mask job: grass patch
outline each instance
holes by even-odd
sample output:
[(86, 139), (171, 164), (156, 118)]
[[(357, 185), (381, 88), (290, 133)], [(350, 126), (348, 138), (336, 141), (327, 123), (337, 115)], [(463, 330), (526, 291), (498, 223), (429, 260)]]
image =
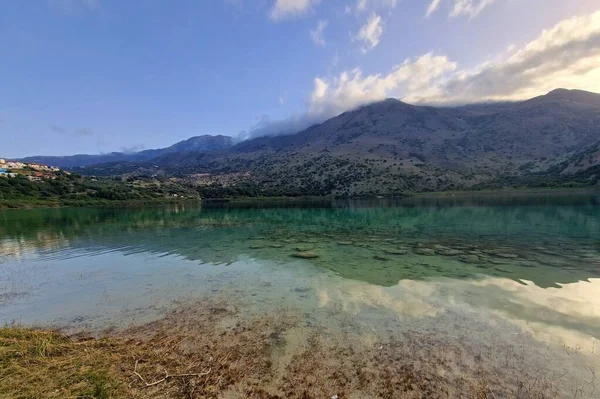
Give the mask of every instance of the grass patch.
[(0, 397), (21, 399), (38, 398), (92, 398), (107, 399), (124, 397), (125, 391), (115, 367), (122, 360), (118, 348), (104, 340), (88, 339), (74, 339), (53, 331), (4, 327), (0, 332)]

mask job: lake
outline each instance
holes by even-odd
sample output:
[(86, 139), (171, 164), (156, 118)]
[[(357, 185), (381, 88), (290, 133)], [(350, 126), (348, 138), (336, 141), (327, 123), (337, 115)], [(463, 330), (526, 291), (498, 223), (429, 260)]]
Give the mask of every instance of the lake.
[(297, 312), (307, 329), (323, 331), (332, 336), (345, 333), (383, 349), (389, 337), (417, 333), (459, 345), (468, 364), (484, 361), (515, 378), (533, 370), (559, 385), (559, 396), (596, 397), (595, 372), (600, 365), (598, 342), (600, 335), (600, 193), (548, 193), (530, 194), (496, 194), (369, 200), (334, 200), (299, 203), (237, 204), (185, 204), (143, 208), (45, 209), (0, 211), (0, 322), (90, 331), (117, 330), (158, 319), (180, 303), (214, 297), (234, 302), (241, 310), (239, 319), (283, 310)]

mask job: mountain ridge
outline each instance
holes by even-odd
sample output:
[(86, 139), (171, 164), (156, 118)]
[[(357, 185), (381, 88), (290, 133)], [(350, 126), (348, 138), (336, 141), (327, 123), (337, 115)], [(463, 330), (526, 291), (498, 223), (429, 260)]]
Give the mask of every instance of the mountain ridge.
[[(240, 178), (221, 178), (225, 176), (244, 176), (243, 180), (249, 181), (274, 193), (317, 195), (349, 195), (394, 194), (418, 191), (460, 190), (502, 185), (565, 184), (598, 185), (598, 174), (595, 169), (600, 160), (594, 146), (600, 141), (600, 94), (576, 90), (557, 89), (545, 95), (518, 102), (465, 105), (458, 107), (433, 107), (408, 104), (396, 99), (389, 99), (356, 108), (291, 135), (253, 138), (220, 150), (204, 151), (166, 152), (150, 160), (139, 162), (114, 162), (81, 168), (81, 173), (103, 175), (151, 176), (158, 173), (183, 179), (195, 184), (236, 184)], [(190, 176), (205, 175), (200, 182)]]
[(144, 162), (166, 154), (180, 152), (222, 150), (233, 146), (233, 140), (230, 136), (218, 135), (202, 135), (192, 137), (161, 149), (151, 149), (134, 152), (113, 152), (105, 154), (80, 154), (65, 156), (44, 156), (42, 155), (32, 156), (16, 159), (23, 162), (38, 163), (66, 168), (87, 166), (109, 162)]

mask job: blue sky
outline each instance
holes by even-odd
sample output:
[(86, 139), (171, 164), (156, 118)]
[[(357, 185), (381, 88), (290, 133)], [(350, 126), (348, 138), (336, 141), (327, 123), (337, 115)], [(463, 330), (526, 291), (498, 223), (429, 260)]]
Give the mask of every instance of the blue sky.
[(413, 103), (446, 104), (527, 98), (561, 86), (600, 91), (600, 5), (595, 0), (175, 0), (5, 0), (0, 7), (0, 156), (9, 157), (126, 151), (162, 147), (198, 134), (221, 134), (244, 137), (293, 131), (356, 106), (388, 97), (397, 97)]

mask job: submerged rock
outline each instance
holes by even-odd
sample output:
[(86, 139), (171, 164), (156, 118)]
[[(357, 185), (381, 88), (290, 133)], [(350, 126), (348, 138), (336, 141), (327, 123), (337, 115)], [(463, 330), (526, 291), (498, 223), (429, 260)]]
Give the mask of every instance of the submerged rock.
[(451, 248), (441, 245), (437, 244), (438, 245), (434, 245), (434, 249), (440, 251), (450, 250)]
[(416, 253), (416, 254), (426, 256), (433, 256), (435, 255), (435, 251), (433, 249), (425, 248), (418, 248), (413, 251)]
[(446, 256), (455, 256), (463, 254), (463, 252), (455, 249), (448, 249), (444, 250), (437, 250), (436, 253)]
[(282, 333), (275, 331), (276, 332), (272, 332), (269, 336), (270, 343), (275, 346), (283, 346), (286, 344), (286, 340)]
[(391, 259), (381, 256), (377, 255), (373, 257), (375, 258), (374, 259), (381, 261), (388, 261)]
[(300, 246), (295, 248), (295, 250), (299, 252), (308, 252), (312, 250), (313, 248), (313, 247)]
[(462, 261), (466, 263), (476, 263), (480, 261), (480, 258), (476, 255), (462, 255), (458, 258)]
[(494, 269), (499, 272), (503, 273), (510, 274), (514, 273), (514, 271), (509, 270), (497, 267), (494, 268)]
[(263, 245), (257, 244), (253, 244), (248, 247), (251, 249), (262, 249), (266, 247)]
[(317, 258), (320, 256), (319, 255), (313, 252), (309, 251), (299, 251), (291, 255), (294, 257), (305, 259), (312, 259)]
[(285, 247), (281, 244), (270, 244), (269, 247), (274, 248), (282, 248)]
[(386, 249), (383, 251), (387, 254), (392, 255), (406, 255), (408, 251), (403, 249)]
[(511, 253), (505, 253), (502, 252), (498, 253), (493, 254), (498, 257), (508, 259), (512, 259), (519, 258), (519, 255)]
[(354, 245), (354, 243), (350, 241), (339, 241), (341, 242), (337, 242), (337, 245), (345, 246), (349, 246)]
[(486, 260), (486, 261), (493, 264), (506, 265), (508, 261), (496, 259), (490, 258)]

